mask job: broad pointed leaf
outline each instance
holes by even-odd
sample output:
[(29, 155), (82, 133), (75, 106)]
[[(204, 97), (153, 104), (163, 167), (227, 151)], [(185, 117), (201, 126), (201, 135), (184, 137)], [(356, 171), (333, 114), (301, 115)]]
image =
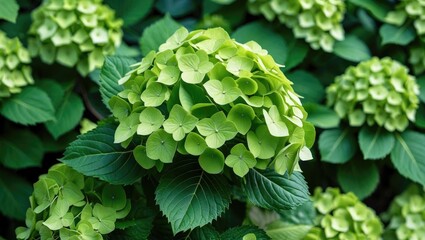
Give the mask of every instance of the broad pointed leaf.
[(319, 138), (319, 148), (321, 156), (323, 161), (333, 163), (339, 164), (344, 163), (351, 159), (354, 155), (356, 151), (357, 146), (355, 138), (349, 129), (341, 130), (343, 129), (335, 129), (331, 130), (327, 130), (322, 133)]
[(365, 159), (378, 159), (383, 158), (390, 153), (394, 146), (395, 139), (393, 134), (387, 131), (383, 128), (379, 128), (375, 127), (374, 128), (365, 126), (360, 130), (359, 135), (359, 145)]

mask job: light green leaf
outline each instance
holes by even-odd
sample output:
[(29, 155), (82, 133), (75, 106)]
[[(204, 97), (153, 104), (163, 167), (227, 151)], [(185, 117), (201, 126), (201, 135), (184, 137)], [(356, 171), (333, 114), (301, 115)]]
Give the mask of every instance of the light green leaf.
[(142, 54), (146, 56), (151, 50), (158, 51), (160, 45), (164, 43), (181, 25), (175, 21), (174, 21), (168, 14), (148, 27), (143, 31), (143, 34), (140, 40), (140, 44), (142, 52)]
[(344, 191), (345, 192), (352, 192), (361, 200), (367, 197), (373, 193), (377, 187), (379, 182), (379, 171), (374, 162), (366, 161), (359, 159), (355, 159), (343, 165), (338, 166), (337, 176), (338, 182)]
[(251, 127), (255, 114), (254, 110), (250, 106), (243, 104), (235, 104), (231, 109), (228, 114), (227, 119), (235, 124), (235, 125), (238, 130), (238, 132), (244, 135), (248, 132)]
[(234, 75), (240, 77), (250, 76), (252, 68), (253, 68), (254, 64), (253, 60), (247, 57), (240, 56), (236, 56), (229, 59), (226, 69), (228, 71)]
[(109, 101), (109, 108), (111, 109), (113, 116), (117, 118), (118, 120), (122, 120), (126, 118), (131, 112), (131, 108), (129, 103), (123, 99), (117, 96), (112, 96)]
[(379, 159), (383, 158), (390, 153), (394, 146), (395, 139), (393, 134), (380, 127), (369, 127), (365, 126), (360, 130), (359, 135), (359, 145), (365, 159)]
[(391, 158), (392, 162), (401, 175), (414, 181), (425, 185), (425, 145), (423, 144), (425, 141), (425, 136), (424, 134), (412, 131), (407, 131), (400, 134), (397, 133), (395, 136), (396, 139), (394, 147), (391, 153)]
[(335, 129), (331, 130), (326, 130), (322, 132), (319, 138), (319, 143), (318, 141), (320, 153), (323, 161), (331, 163), (340, 164), (344, 163), (350, 160), (354, 155), (356, 151), (357, 145), (355, 137), (349, 129), (341, 130), (343, 129)]
[(17, 4), (16, 0), (2, 0), (0, 11), (0, 19), (4, 19), (10, 22), (15, 23), (17, 18), (19, 9), (19, 5)]
[(21, 169), (23, 168), (40, 166), (43, 158), (43, 147), (42, 143), (38, 137), (28, 130), (14, 130), (1, 135), (0, 138), (0, 163), (9, 168), (16, 169)]
[(97, 127), (97, 128), (83, 135), (80, 135), (77, 140), (71, 143), (66, 150), (62, 159), (60, 160), (84, 175), (97, 177), (107, 182), (115, 184), (131, 184), (140, 178), (143, 174), (143, 170), (133, 158), (132, 150), (123, 149), (119, 144), (114, 144), (114, 133), (116, 128), (116, 124), (106, 124)]
[(218, 148), (222, 146), (225, 142), (232, 139), (236, 136), (237, 132), (237, 128), (236, 128), (235, 124), (227, 120), (223, 112), (219, 112), (214, 114), (211, 118), (205, 118), (199, 121), (196, 126), (200, 134), (206, 137), (205, 141), (210, 148)]
[(265, 125), (261, 125), (255, 130), (255, 134), (253, 131), (248, 132), (247, 137), (248, 147), (251, 152), (254, 156), (254, 157), (262, 159), (268, 159), (274, 157), (278, 142), (278, 138), (271, 135)]
[(5, 117), (14, 122), (25, 125), (32, 125), (37, 123), (44, 122), (51, 120), (55, 120), (54, 112), (54, 108), (52, 103), (50, 99), (46, 93), (38, 88), (34, 87), (27, 87), (22, 90), (22, 92), (11, 97), (6, 100), (1, 104), (0, 109), (0, 113)]
[(311, 225), (297, 225), (286, 223), (282, 221), (276, 221), (266, 226), (266, 231), (267, 235), (273, 239), (282, 239), (301, 240), (305, 237), (312, 227)]
[(160, 128), (165, 119), (163, 114), (157, 108), (147, 107), (141, 112), (139, 117), (140, 123), (137, 128), (137, 134), (147, 136), (145, 135), (149, 135)]
[(182, 106), (181, 106), (177, 104), (171, 109), (169, 116), (169, 118), (164, 122), (163, 126), (165, 131), (173, 135), (173, 139), (176, 141), (180, 141), (184, 138), (186, 134), (192, 131), (195, 127), (198, 121), (198, 119), (184, 110)]
[(272, 136), (279, 137), (285, 137), (289, 135), (288, 128), (281, 118), (281, 116), (278, 109), (275, 105), (272, 105), (269, 110), (268, 113), (264, 108), (263, 110), (263, 114), (269, 131)]
[(172, 85), (176, 83), (179, 79), (180, 75), (180, 70), (175, 66), (165, 66), (161, 71), (158, 77), (157, 83), (158, 82), (167, 85)]
[(189, 160), (187, 161), (181, 161), (176, 165), (163, 174), (159, 181), (159, 184), (156, 190), (156, 202), (171, 224), (174, 234), (206, 225), (221, 215), (229, 207), (231, 193), (229, 183), (220, 175), (213, 175), (206, 173), (200, 169), (196, 161)]
[(156, 163), (156, 161), (151, 159), (147, 156), (146, 149), (146, 147), (141, 145), (139, 145), (133, 150), (133, 154), (135, 159), (139, 164), (141, 166), (145, 169), (150, 169), (154, 167)]
[(239, 143), (232, 147), (230, 154), (226, 157), (225, 164), (233, 169), (234, 173), (240, 177), (242, 178), (243, 177), (248, 173), (249, 169), (253, 168), (256, 164), (257, 162), (253, 154), (249, 151), (247, 149), (242, 143)]
[(116, 215), (116, 211), (112, 208), (103, 206), (103, 205), (96, 203), (93, 209), (93, 218), (91, 218), (95, 220), (90, 220), (94, 229), (96, 229), (102, 234), (107, 234), (111, 232), (115, 229)]
[(406, 24), (402, 26), (396, 26), (388, 24), (383, 24), (379, 30), (379, 33), (382, 39), (381, 45), (391, 44), (390, 43), (404, 46), (408, 44), (414, 40), (416, 36), (415, 30), (411, 24)]
[(199, 134), (192, 132), (190, 132), (187, 136), (185, 141), (185, 145), (184, 146), (186, 151), (190, 154), (196, 156), (200, 155), (204, 152), (207, 147), (207, 145), (204, 139)]
[(137, 129), (137, 128), (140, 122), (139, 119), (139, 114), (135, 113), (132, 113), (131, 115), (121, 121), (117, 128), (115, 132), (114, 139), (114, 143), (121, 143), (126, 141), (132, 138), (135, 133), (136, 135)]
[(197, 84), (202, 82), (206, 74), (214, 67), (213, 63), (209, 62), (208, 56), (205, 51), (200, 50), (195, 53), (184, 54), (178, 58), (178, 66), (182, 73), (181, 77), (183, 81), (192, 84)]
[(161, 129), (159, 129), (151, 134), (148, 138), (146, 144), (146, 151), (148, 157), (154, 160), (159, 160), (164, 163), (169, 163), (173, 162), (173, 160), (177, 147), (177, 142), (173, 139), (172, 135), (168, 133)]
[(250, 169), (250, 170), (246, 178), (246, 182), (243, 186), (249, 200), (251, 202), (257, 206), (263, 207), (267, 209), (276, 210), (292, 209), (304, 203), (309, 200), (309, 195), (308, 188), (303, 176), (300, 172), (295, 172), (289, 176), (287, 173), (285, 175), (281, 175), (270, 169), (264, 171), (255, 169)]
[(160, 83), (156, 82), (152, 82), (142, 93), (141, 96), (141, 100), (144, 102), (145, 106), (153, 107), (157, 107), (161, 105), (165, 100), (168, 100), (170, 94), (168, 88), (164, 85)]
[(354, 62), (358, 62), (369, 59), (371, 58), (371, 54), (369, 49), (367, 45), (360, 39), (357, 36), (353, 35), (347, 35), (344, 40), (340, 41), (337, 41), (334, 46), (334, 54), (346, 60), (352, 61)]
[(203, 85), (209, 96), (211, 96), (216, 103), (220, 105), (223, 105), (231, 103), (237, 99), (241, 94), (240, 89), (238, 88), (236, 83), (234, 79), (230, 77), (225, 77), (222, 81), (214, 80), (210, 80), (208, 81)]
[(224, 156), (222, 152), (216, 149), (207, 148), (200, 156), (198, 160), (199, 164), (204, 171), (210, 174), (218, 174), (222, 172), (224, 168)]
[(21, 177), (16, 174), (13, 174), (0, 169), (0, 211), (3, 215), (13, 219), (21, 220), (25, 220), (26, 210), (30, 207), (28, 199), (31, 194), (32, 190), (32, 185), (25, 180)]

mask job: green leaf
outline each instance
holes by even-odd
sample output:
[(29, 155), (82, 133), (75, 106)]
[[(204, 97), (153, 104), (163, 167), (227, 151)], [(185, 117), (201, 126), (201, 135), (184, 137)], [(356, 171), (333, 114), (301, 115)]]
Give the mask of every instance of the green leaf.
[(168, 13), (172, 16), (175, 17), (179, 17), (189, 13), (194, 10), (194, 9), (196, 5), (190, 0), (158, 0), (155, 5), (155, 6), (162, 14)]
[(66, 150), (62, 159), (60, 160), (84, 175), (97, 177), (107, 182), (114, 184), (130, 184), (138, 180), (143, 174), (143, 170), (133, 158), (132, 150), (127, 150), (123, 148), (118, 144), (114, 144), (114, 133), (116, 128), (116, 124), (107, 124), (96, 127), (97, 128), (83, 135), (80, 135), (77, 140), (71, 143)]
[(140, 114), (140, 118), (139, 116), (140, 123), (138, 126), (137, 130), (137, 134), (142, 135), (149, 135), (153, 132), (159, 129), (162, 125), (165, 119), (163, 114), (157, 108), (147, 107)]
[(354, 35), (347, 35), (344, 40), (340, 41), (337, 41), (334, 46), (334, 54), (346, 60), (352, 61), (354, 62), (358, 62), (369, 59), (371, 58), (371, 54), (369, 49), (368, 47), (361, 39)]
[(126, 205), (127, 201), (126, 195), (125, 191), (123, 187), (119, 185), (110, 185), (108, 184), (103, 188), (102, 193), (102, 202), (105, 207), (109, 207), (117, 211), (124, 209)]
[(227, 120), (223, 112), (218, 112), (209, 118), (205, 118), (199, 121), (196, 126), (200, 134), (206, 137), (205, 141), (210, 148), (218, 148), (222, 146), (225, 142), (232, 139), (236, 136), (237, 132), (236, 127), (234, 123)]
[(164, 101), (168, 99), (169, 95), (169, 91), (167, 87), (164, 85), (160, 83), (156, 82), (152, 82), (142, 93), (140, 99), (144, 102), (145, 106), (153, 107), (157, 107), (161, 105)]
[(251, 225), (243, 225), (245, 226), (240, 226), (232, 228), (229, 229), (222, 233), (220, 237), (221, 240), (233, 240), (238, 239), (245, 240), (244, 237), (245, 236), (249, 234), (254, 234), (257, 240), (267, 240), (271, 239), (263, 230), (255, 226)]
[(0, 113), (5, 117), (14, 122), (25, 125), (33, 125), (37, 123), (45, 122), (51, 120), (55, 120), (54, 113), (54, 108), (52, 103), (50, 99), (46, 93), (40, 89), (35, 87), (27, 87), (22, 90), (22, 92), (11, 97), (6, 100), (1, 104), (0, 109)]
[(26, 210), (30, 207), (28, 199), (32, 192), (32, 188), (31, 184), (26, 181), (21, 177), (15, 174), (12, 174), (1, 169), (0, 170), (0, 212), (4, 215), (10, 218), (20, 220), (25, 220)]
[(118, 80), (119, 80), (125, 76), (125, 74), (131, 70), (130, 66), (137, 62), (131, 58), (112, 56), (108, 56), (105, 60), (104, 64), (101, 69), (100, 74), (100, 91), (102, 99), (105, 105), (109, 107), (108, 103), (112, 96), (115, 96), (125, 88), (118, 84)]
[(334, 129), (332, 130), (326, 130), (322, 132), (319, 138), (319, 148), (322, 159), (325, 162), (340, 164), (344, 163), (351, 159), (354, 155), (356, 151), (356, 140), (354, 136), (349, 129), (341, 130), (343, 129)]
[(303, 97), (302, 101), (303, 103), (308, 102), (316, 102), (318, 103), (322, 101), (325, 96), (325, 90), (319, 79), (315, 76), (303, 70), (299, 70), (286, 74), (287, 78), (291, 80), (294, 84), (293, 87), (296, 93)]
[(121, 143), (126, 141), (132, 138), (135, 133), (136, 135), (137, 129), (137, 128), (140, 122), (139, 119), (139, 114), (135, 113), (132, 113), (131, 115), (121, 121), (116, 130), (114, 136), (114, 143)]
[(399, 45), (404, 46), (408, 44), (414, 40), (416, 36), (415, 30), (411, 24), (406, 24), (402, 26), (396, 26), (388, 24), (383, 24), (379, 30), (379, 33), (382, 39), (381, 45), (385, 45), (391, 43)]
[(162, 129), (159, 129), (151, 134), (148, 138), (146, 144), (146, 151), (148, 157), (154, 160), (159, 160), (164, 163), (169, 163), (173, 162), (173, 160), (177, 147), (177, 142), (173, 139), (172, 135), (169, 134)]
[(206, 226), (195, 228), (192, 232), (191, 230), (190, 235), (188, 239), (207, 240), (216, 239), (220, 239), (220, 237), (219, 232), (214, 229), (215, 228), (210, 225), (204, 225)]
[(113, 9), (115, 10), (116, 15), (120, 18), (124, 20), (124, 26), (129, 26), (133, 25), (138, 22), (146, 16), (151, 10), (153, 6), (154, 0), (136, 1), (135, 2), (131, 1), (124, 1), (106, 0), (105, 3), (109, 5)]
[(401, 175), (414, 181), (425, 185), (425, 145), (423, 144), (425, 141), (425, 135), (417, 132), (411, 131), (407, 131), (400, 134), (397, 133), (395, 136), (396, 140), (395, 145), (391, 153), (391, 158), (392, 162)]
[(173, 139), (176, 141), (180, 141), (184, 138), (186, 134), (192, 131), (195, 127), (198, 121), (198, 119), (190, 114), (184, 110), (182, 106), (181, 106), (177, 104), (171, 109), (169, 116), (169, 118), (164, 122), (163, 126), (165, 131), (173, 135)]
[(394, 135), (383, 128), (379, 127), (370, 127), (364, 126), (359, 133), (359, 145), (365, 159), (379, 159), (383, 158), (390, 153), (393, 148), (395, 140)]
[(42, 143), (38, 137), (28, 130), (14, 130), (0, 136), (0, 163), (9, 168), (16, 169), (21, 169), (23, 168), (40, 166), (43, 158), (43, 147)]
[(381, 1), (357, 0), (350, 0), (348, 1), (360, 7), (367, 9), (373, 15), (378, 19), (383, 22), (385, 22), (385, 18), (387, 15), (391, 8), (385, 1)]
[(142, 36), (140, 40), (140, 44), (142, 52), (142, 54), (146, 56), (151, 50), (158, 51), (160, 45), (164, 43), (176, 30), (180, 28), (181, 25), (175, 21), (167, 14), (164, 17), (145, 29)]
[(417, 78), (417, 84), (418, 84), (420, 88), (420, 92), (419, 97), (422, 102), (425, 103), (425, 76), (422, 76)]
[(253, 154), (249, 151), (247, 149), (242, 143), (239, 143), (234, 146), (233, 146), (229, 155), (227, 156), (225, 161), (226, 165), (232, 168), (235, 174), (239, 176), (239, 177), (243, 177), (248, 173), (249, 169), (253, 168), (256, 164), (257, 162)]
[(17, 0), (2, 0), (0, 11), (0, 19), (4, 19), (10, 22), (15, 23), (16, 23), (17, 15), (18, 17), (19, 6), (16, 1)]
[(235, 104), (231, 109), (228, 114), (227, 119), (235, 124), (236, 128), (237, 128), (238, 132), (244, 135), (248, 132), (251, 127), (255, 114), (254, 110), (250, 106), (243, 104)]
[(255, 169), (251, 169), (246, 177), (246, 182), (243, 186), (249, 200), (251, 202), (255, 205), (268, 209), (279, 211), (279, 210), (290, 209), (294, 208), (304, 203), (309, 200), (309, 196), (308, 187), (301, 173), (299, 172), (295, 172), (289, 176), (286, 172), (285, 175), (281, 175), (270, 169), (264, 171)]
[(314, 221), (316, 217), (316, 211), (312, 201), (308, 201), (294, 209), (288, 210), (284, 210), (278, 211), (278, 212), (281, 217), (280, 221), (281, 220), (284, 222), (293, 224), (298, 225), (314, 225)]
[(339, 183), (344, 192), (352, 192), (361, 200), (367, 197), (373, 193), (377, 187), (379, 182), (379, 171), (374, 162), (367, 161), (355, 159), (345, 164), (338, 166), (337, 177)]
[(204, 152), (207, 147), (207, 145), (203, 137), (198, 134), (193, 132), (190, 132), (187, 136), (185, 141), (185, 145), (184, 146), (186, 151), (190, 154), (196, 156), (200, 155)]
[(112, 208), (103, 206), (103, 205), (96, 203), (93, 209), (93, 217), (94, 221), (90, 221), (92, 224), (94, 229), (96, 229), (102, 234), (107, 234), (111, 232), (115, 229), (116, 213), (116, 211)]
[(287, 223), (280, 221), (276, 221), (266, 226), (266, 231), (267, 235), (273, 239), (282, 239), (301, 240), (305, 237), (312, 227), (311, 225), (296, 225)]
[(84, 109), (84, 104), (79, 96), (72, 92), (67, 92), (63, 98), (60, 104), (56, 109), (55, 117), (56, 121), (50, 121), (45, 123), (45, 126), (55, 139), (59, 138), (62, 135), (76, 127), (79, 123), (83, 115)]
[(238, 98), (241, 94), (240, 89), (238, 88), (236, 83), (234, 79), (230, 77), (225, 77), (222, 81), (214, 80), (210, 80), (208, 81), (203, 85), (209, 96), (211, 96), (216, 103), (220, 105), (223, 105), (231, 103)]
[(269, 131), (272, 136), (279, 137), (284, 137), (289, 136), (288, 127), (287, 127), (285, 122), (281, 119), (281, 116), (278, 109), (275, 105), (272, 105), (269, 110), (269, 112), (267, 112), (264, 108), (263, 110), (263, 114)]
[(316, 126), (318, 127), (327, 129), (328, 128), (334, 128), (339, 126), (340, 120), (340, 119), (336, 112), (329, 108), (319, 104), (313, 103), (307, 103), (303, 105), (305, 109), (308, 114), (307, 120), (312, 123)]
[(224, 168), (224, 162), (225, 162), (223, 153), (220, 151), (216, 149), (207, 148), (200, 156), (198, 160), (201, 167), (204, 171), (210, 174), (217, 174), (222, 172)]
[(156, 202), (171, 224), (174, 233), (188, 230), (203, 226), (211, 222), (223, 213), (229, 205), (231, 196), (230, 187), (225, 178), (221, 175), (211, 175), (202, 171), (196, 161), (189, 160), (180, 162), (166, 171), (159, 180), (159, 184), (156, 190)]

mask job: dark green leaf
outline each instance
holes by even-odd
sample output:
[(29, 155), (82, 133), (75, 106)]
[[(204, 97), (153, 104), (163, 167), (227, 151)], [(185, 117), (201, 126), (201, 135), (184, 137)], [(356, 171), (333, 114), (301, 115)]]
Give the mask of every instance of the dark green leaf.
[(206, 226), (195, 228), (192, 232), (191, 230), (190, 236), (186, 239), (197, 240), (203, 240), (220, 239), (220, 237), (219, 232), (214, 229), (211, 225), (204, 225)]
[(144, 171), (138, 164), (134, 158), (132, 153), (132, 149), (123, 149), (120, 144), (114, 144), (114, 133), (116, 128), (116, 124), (106, 124), (100, 126), (93, 130), (83, 135), (80, 135), (76, 141), (72, 142), (66, 150), (61, 161), (83, 174), (87, 176), (94, 176), (113, 184), (130, 184), (136, 181), (142, 176)]
[[(152, 226), (153, 218), (153, 217), (145, 217), (145, 218), (133, 220), (130, 220), (122, 222), (117, 222), (116, 225), (117, 229), (110, 234), (107, 236), (110, 236), (112, 240), (113, 239), (127, 240), (142, 239), (149, 239), (149, 236), (151, 232), (153, 225)], [(125, 227), (122, 225), (126, 225)]]
[(29, 202), (28, 199), (32, 192), (32, 186), (22, 178), (14, 174), (9, 173), (1, 169), (0, 170), (0, 212), (6, 216), (11, 218), (20, 220), (24, 220), (26, 211), (29, 206)]
[(140, 40), (140, 44), (143, 56), (146, 56), (151, 50), (158, 51), (160, 45), (166, 42), (166, 41), (175, 31), (181, 27), (181, 25), (175, 21), (168, 15), (164, 16), (164, 17), (145, 29), (142, 36)]
[(105, 61), (100, 73), (100, 91), (104, 104), (109, 108), (108, 103), (111, 97), (116, 95), (123, 90), (122, 86), (118, 84), (118, 80), (122, 78), (125, 74), (131, 70), (130, 66), (136, 62), (134, 59), (130, 58), (123, 57), (109, 56), (111, 57), (106, 57)]
[(134, 1), (130, 1), (126, 0), (122, 1), (110, 0), (106, 0), (105, 3), (111, 6), (115, 11), (117, 16), (123, 19), (124, 21), (124, 26), (130, 26), (136, 23), (145, 17), (150, 11), (153, 6), (154, 0)]
[(363, 199), (367, 197), (373, 193), (377, 187), (379, 182), (379, 172), (374, 162), (367, 161), (361, 160), (353, 160), (345, 164), (338, 167), (337, 178), (339, 183), (344, 191), (345, 192), (353, 192), (359, 199)]
[(236, 227), (228, 229), (228, 230), (221, 234), (220, 239), (223, 240), (231, 240), (240, 239), (242, 240), (245, 235), (250, 234), (254, 234), (257, 240), (269, 240), (270, 238), (264, 231), (264, 230), (258, 228), (258, 227), (250, 225), (243, 225), (245, 226)]
[(425, 136), (424, 134), (412, 131), (407, 131), (400, 134), (395, 134), (396, 140), (395, 145), (391, 153), (391, 158), (392, 162), (401, 175), (414, 181), (425, 185), (425, 146), (424, 144), (425, 140)]
[(406, 24), (402, 26), (396, 26), (388, 24), (383, 24), (385, 25), (382, 25), (379, 31), (380, 35), (382, 39), (381, 45), (385, 45), (391, 43), (404, 46), (408, 44), (414, 40), (416, 36), (415, 31), (412, 25), (410, 24)]
[(11, 22), (15, 23), (16, 21), (17, 15), (18, 17), (19, 6), (16, 1), (17, 0), (3, 0), (1, 1), (0, 14), (0, 19), (4, 19)]
[(325, 95), (325, 90), (319, 79), (318, 79), (313, 75), (303, 70), (299, 70), (286, 74), (287, 78), (294, 83), (293, 87), (296, 93), (303, 97), (302, 102), (321, 102)]
[(379, 159), (383, 158), (390, 153), (393, 148), (395, 140), (394, 135), (383, 128), (379, 127), (369, 127), (365, 126), (360, 130), (359, 135), (359, 145), (365, 159)]
[(45, 92), (38, 88), (34, 87), (27, 87), (22, 90), (22, 92), (11, 97), (4, 101), (0, 108), (0, 113), (4, 116), (12, 121), (25, 125), (32, 125), (37, 123), (44, 122), (51, 120), (55, 120), (54, 113), (54, 108), (52, 103), (49, 97)]
[(352, 61), (355, 62), (359, 62), (371, 58), (371, 54), (369, 49), (367, 45), (355, 35), (347, 35), (343, 41), (339, 41), (335, 43), (334, 49), (334, 53), (338, 56), (346, 60)]
[(375, 17), (383, 22), (385, 22), (385, 18), (387, 14), (390, 10), (391, 9), (389, 5), (385, 1), (379, 0), (372, 1), (368, 0), (350, 0), (348, 1), (358, 6), (366, 9), (372, 13)]
[(315, 103), (307, 103), (303, 105), (308, 114), (307, 120), (312, 123), (316, 126), (322, 128), (334, 128), (339, 126), (340, 120), (339, 116), (336, 113), (336, 112), (329, 108), (319, 104)]
[(40, 166), (42, 161), (43, 153), (43, 147), (42, 143), (39, 138), (30, 131), (24, 130), (14, 130), (5, 134), (0, 137), (0, 162), (4, 165), (10, 168), (17, 169)]
[(197, 162), (192, 160), (179, 162), (165, 172), (160, 179), (159, 184), (156, 190), (156, 201), (162, 211), (168, 219), (171, 224), (174, 233), (196, 228), (209, 223), (222, 214), (229, 205), (231, 192), (230, 187), (226, 181), (224, 176), (220, 175), (212, 175), (202, 171)]
[(304, 203), (309, 200), (309, 196), (308, 187), (301, 173), (295, 172), (290, 176), (286, 173), (285, 175), (281, 175), (270, 169), (265, 170), (251, 169), (250, 170), (246, 177), (246, 183), (243, 185), (248, 198), (254, 205), (277, 211), (287, 209), (292, 209)]
[(155, 6), (158, 10), (164, 14), (167, 13), (174, 17), (177, 17), (185, 15), (190, 12), (194, 10), (196, 6), (195, 2), (192, 0), (158, 0)]
[(343, 129), (335, 129), (331, 130), (326, 130), (320, 135), (318, 145), (319, 143), (319, 148), (322, 159), (325, 162), (340, 164), (344, 163), (351, 159), (354, 155), (356, 151), (356, 140), (354, 136), (349, 129), (341, 130)]
[(420, 88), (420, 92), (419, 97), (422, 102), (425, 103), (425, 76), (420, 76), (422, 77), (417, 78), (417, 84), (418, 84)]
[(278, 211), (281, 217), (281, 220), (288, 223), (299, 225), (314, 225), (314, 220), (316, 216), (316, 211), (313, 205), (313, 201), (308, 201), (294, 209)]

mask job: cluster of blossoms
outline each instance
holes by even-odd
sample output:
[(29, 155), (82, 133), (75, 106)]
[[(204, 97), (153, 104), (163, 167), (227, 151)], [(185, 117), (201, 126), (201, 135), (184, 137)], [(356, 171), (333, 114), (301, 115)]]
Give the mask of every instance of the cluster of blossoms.
[(29, 43), (29, 49), (32, 56), (39, 55), (43, 61), (50, 64), (56, 61), (63, 65), (70, 67), (76, 66), (79, 73), (85, 76), (96, 68), (100, 68), (103, 63), (105, 55), (112, 55), (115, 51), (116, 47), (120, 45), (122, 37), (121, 27), (124, 21), (115, 18), (115, 12), (107, 6), (102, 4), (102, 0), (85, 0), (81, 1), (73, 0), (47, 0), (39, 7), (33, 11), (32, 16), (33, 22), (29, 31), (30, 36)]
[(389, 214), (391, 218), (388, 228), (394, 230), (398, 239), (403, 240), (412, 239), (421, 240), (425, 240), (425, 193), (416, 186), (412, 186), (400, 195), (395, 198), (391, 204), (389, 211)]
[(322, 49), (327, 52), (332, 52), (335, 41), (340, 41), (344, 39), (344, 31), (342, 24), (345, 12), (345, 4), (343, 0), (249, 0), (248, 5), (249, 11), (253, 14), (263, 14), (267, 20), (271, 21), (277, 17), (281, 23), (292, 29), (295, 37), (305, 39), (313, 49)]
[(23, 87), (34, 82), (31, 73), (31, 68), (29, 65), (31, 61), (28, 51), (24, 48), (18, 38), (11, 39), (6, 36), (6, 34), (0, 31), (0, 98), (10, 96), (11, 94), (18, 93), (22, 90), (22, 86)]
[(17, 239), (94, 239), (99, 240), (103, 239), (103, 235), (112, 232), (115, 228), (115, 223), (117, 219), (121, 219), (127, 216), (131, 209), (131, 201), (126, 197), (126, 193), (123, 187), (119, 185), (112, 185), (102, 181), (90, 177), (86, 177), (67, 166), (63, 164), (56, 164), (50, 168), (47, 174), (40, 176), (39, 180), (34, 184), (34, 191), (30, 198), (30, 207), (26, 213), (26, 227), (18, 227), (16, 230)]
[(163, 164), (172, 162), (176, 152), (198, 160), (201, 167), (208, 173), (215, 174), (222, 172), (225, 165), (231, 167), (237, 176), (243, 177), (253, 167), (263, 168), (274, 167), (280, 173), (291, 172), (298, 167), (298, 160), (308, 160), (312, 158), (310, 150), (315, 138), (314, 126), (306, 121), (307, 115), (291, 85), (271, 56), (254, 41), (241, 44), (232, 39), (222, 28), (215, 28), (188, 32), (185, 28), (181, 28), (160, 47), (158, 52), (151, 52), (119, 81), (124, 90), (112, 98), (109, 103), (114, 115), (120, 122), (115, 134), (115, 142), (125, 145), (136, 136), (141, 137), (142, 144), (135, 149), (134, 154), (137, 161), (145, 168), (162, 168)]
[(357, 198), (353, 193), (341, 194), (338, 188), (328, 188), (324, 191), (320, 188), (316, 188), (312, 198), (316, 211), (318, 215), (317, 219), (318, 221), (317, 226), (313, 227), (304, 239), (307, 240), (320, 240), (324, 239), (333, 240), (362, 239), (376, 240), (380, 239), (383, 231), (383, 227), (381, 222), (372, 209), (368, 207)]
[(368, 126), (375, 125), (383, 126), (389, 131), (402, 131), (408, 126), (409, 120), (414, 121), (419, 102), (418, 98), (419, 88), (414, 77), (408, 74), (408, 69), (399, 63), (387, 57), (381, 59), (375, 58), (362, 62), (354, 67), (349, 67), (343, 75), (336, 77), (335, 82), (327, 88), (327, 96), (328, 104), (334, 107), (334, 109), (341, 118), (348, 118), (350, 126), (360, 126), (367, 122)]

